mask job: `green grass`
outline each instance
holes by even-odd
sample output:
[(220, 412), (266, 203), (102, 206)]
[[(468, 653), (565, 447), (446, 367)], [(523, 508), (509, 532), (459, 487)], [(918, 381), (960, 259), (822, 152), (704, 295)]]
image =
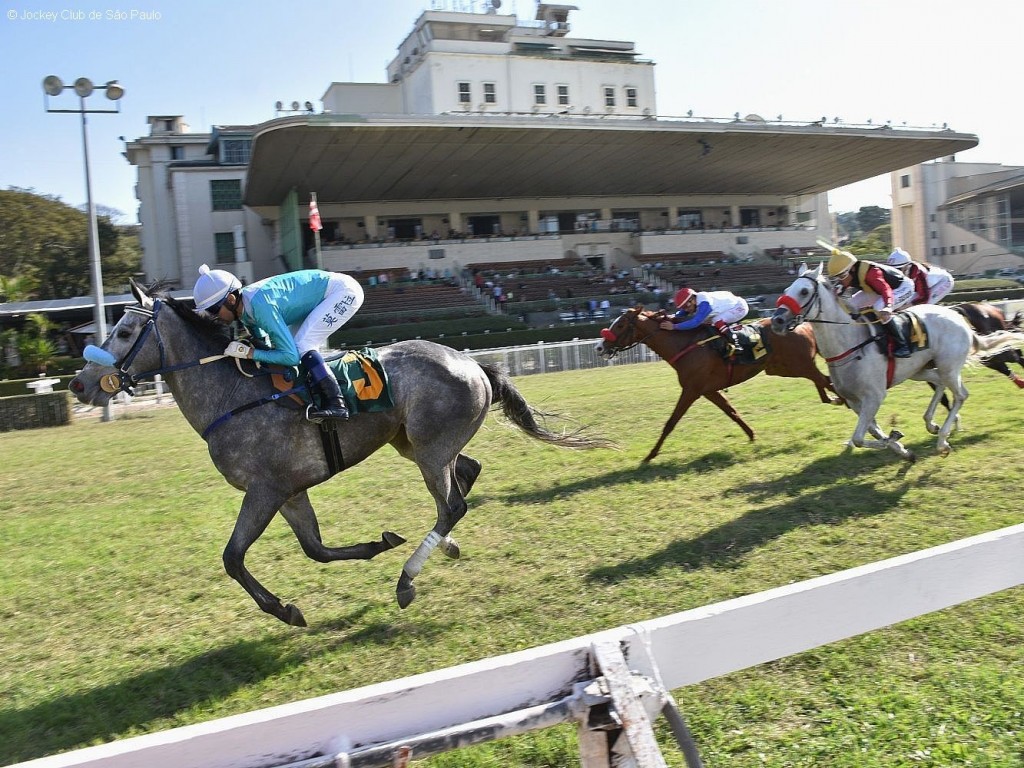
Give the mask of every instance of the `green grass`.
[[(300, 605), (311, 627), (293, 629), (264, 614), (223, 571), (219, 558), (242, 497), (217, 475), (201, 441), (175, 409), (160, 409), (109, 424), (83, 420), (68, 427), (0, 434), (0, 649), (0, 760), (3, 764), (365, 685), (543, 644), (759, 591), (1018, 523), (1024, 394), (987, 369), (967, 373), (971, 391), (951, 457), (939, 459), (919, 417), (928, 399), (925, 385), (911, 382), (890, 392), (879, 423), (898, 424), (921, 459), (910, 467), (889, 453), (843, 450), (855, 424), (852, 411), (819, 404), (809, 382), (762, 377), (732, 389), (728, 397), (760, 435), (753, 444), (718, 410), (702, 401), (690, 411), (652, 465), (640, 466), (679, 394), (673, 372), (660, 363), (519, 378), (516, 384), (535, 406), (575, 416), (623, 445), (622, 451), (572, 452), (540, 445), (491, 417), (468, 448), (485, 466), (456, 534), (464, 551), (459, 562), (434, 556), (419, 577), (417, 602), (402, 612), (394, 601), (394, 585), (411, 545), (364, 562), (321, 565), (305, 559), (283, 520), (275, 520), (247, 557), (248, 568), (283, 599)], [(708, 766), (1024, 766), (1024, 590), (1017, 588), (959, 607), (675, 692)], [(390, 528), (417, 542), (433, 523), (433, 506), (415, 467), (386, 449), (311, 493), (328, 544), (368, 541)], [(427, 766), (578, 766), (574, 728), (565, 726), (432, 758)], [(662, 721), (656, 728), (670, 766), (685, 765)]]

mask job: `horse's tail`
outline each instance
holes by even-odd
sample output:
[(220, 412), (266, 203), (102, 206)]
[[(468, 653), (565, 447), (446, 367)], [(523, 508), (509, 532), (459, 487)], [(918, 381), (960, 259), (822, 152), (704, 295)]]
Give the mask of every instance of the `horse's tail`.
[(530, 436), (540, 441), (563, 447), (575, 449), (610, 448), (618, 448), (614, 442), (600, 437), (591, 437), (584, 435), (586, 427), (580, 427), (572, 431), (555, 433), (538, 423), (538, 416), (542, 419), (555, 415), (540, 412), (529, 405), (508, 376), (495, 364), (478, 363), (490, 382), (493, 392), (493, 403), (499, 404), (505, 417), (516, 426)]
[(988, 358), (1013, 349), (1024, 349), (1024, 331), (999, 331), (985, 335), (973, 334), (973, 353), (977, 356)]

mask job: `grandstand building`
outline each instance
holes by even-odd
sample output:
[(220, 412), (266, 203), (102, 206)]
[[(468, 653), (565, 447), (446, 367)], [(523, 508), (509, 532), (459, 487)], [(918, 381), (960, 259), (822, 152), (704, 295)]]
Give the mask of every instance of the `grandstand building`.
[(1024, 167), (987, 163), (957, 163), (953, 157), (945, 157), (931, 162), (897, 170), (891, 174), (893, 209), (892, 222), (894, 243), (900, 244), (918, 258), (937, 264), (958, 275), (980, 274), (994, 270), (1016, 268), (1024, 272)]
[[(179, 116), (151, 117), (149, 134), (128, 143), (125, 156), (137, 169), (145, 276), (189, 287), (201, 262), (218, 263), (249, 281), (305, 265), (366, 274), (393, 269), (456, 275), (471, 264), (582, 261), (607, 269), (692, 258), (746, 260), (812, 246), (816, 238), (832, 236), (826, 197), (830, 189), (971, 148), (978, 138), (949, 130), (767, 120), (755, 114), (725, 118), (659, 116), (653, 62), (644, 58), (633, 42), (572, 37), (570, 19), (574, 6), (539, 3), (533, 20), (502, 13), (499, 1), (458, 3), (460, 10), (446, 10), (444, 0), (435, 0), (402, 41), (382, 83), (330, 83), (318, 113), (309, 101), (256, 126), (216, 126), (210, 133), (192, 134)], [(309, 202), (315, 194), (323, 224), (318, 251), (308, 224)]]

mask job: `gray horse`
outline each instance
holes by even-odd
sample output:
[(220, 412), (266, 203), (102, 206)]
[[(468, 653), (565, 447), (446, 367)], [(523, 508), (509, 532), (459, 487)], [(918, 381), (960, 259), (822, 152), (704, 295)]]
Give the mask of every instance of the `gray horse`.
[[(969, 393), (962, 380), (962, 370), (967, 363), (981, 360), (985, 356), (1024, 346), (1024, 332), (1001, 331), (983, 336), (974, 332), (962, 315), (947, 307), (927, 304), (916, 305), (904, 310), (902, 314), (916, 316), (927, 329), (929, 342), (926, 348), (915, 350), (909, 358), (891, 360), (876, 347), (878, 339), (867, 320), (854, 320), (841, 296), (837, 296), (820, 263), (814, 271), (803, 266), (798, 277), (779, 298), (771, 321), (774, 332), (785, 334), (804, 321), (815, 323), (815, 336), (820, 354), (825, 358), (835, 389), (858, 415), (858, 421), (849, 445), (877, 449), (890, 449), (906, 460), (914, 461), (916, 456), (899, 442), (903, 435), (896, 429), (886, 436), (875, 419), (889, 388), (909, 379), (925, 381), (933, 385), (934, 394), (923, 416), (927, 430), (937, 437), (937, 451), (944, 457), (952, 450), (947, 439), (957, 423), (958, 414)], [(946, 389), (952, 396), (948, 414), (941, 427), (934, 422), (934, 415)]]
[[(231, 332), (208, 318), (150, 288), (131, 283), (138, 306), (130, 306), (102, 346), (86, 356), (91, 360), (69, 386), (81, 402), (102, 407), (118, 391), (129, 391), (135, 382), (162, 373), (188, 423), (206, 439), (212, 460), (227, 482), (244, 492), (240, 513), (223, 554), (224, 569), (248, 592), (262, 610), (293, 626), (307, 625), (298, 607), (284, 603), (257, 581), (243, 564), (246, 552), (280, 510), (308, 557), (319, 562), (371, 558), (406, 541), (389, 530), (377, 541), (337, 547), (325, 546), (307, 490), (333, 476), (317, 426), (306, 421), (301, 412), (262, 403), (275, 396), (266, 376), (241, 376), (233, 360), (221, 354)], [(468, 510), (465, 499), (481, 471), (480, 462), (460, 452), (481, 427), (492, 404), (500, 404), (504, 415), (527, 435), (552, 445), (582, 449), (614, 446), (609, 441), (575, 432), (552, 433), (538, 423), (535, 412), (498, 367), (483, 365), (454, 349), (424, 341), (407, 341), (381, 348), (379, 357), (390, 378), (395, 408), (381, 412), (360, 414), (337, 428), (345, 467), (358, 464), (389, 442), (402, 456), (416, 463), (437, 507), (436, 523), (405, 564), (397, 585), (397, 601), (405, 609), (415, 597), (414, 579), (435, 547), (456, 558), (460, 549), (449, 533)]]

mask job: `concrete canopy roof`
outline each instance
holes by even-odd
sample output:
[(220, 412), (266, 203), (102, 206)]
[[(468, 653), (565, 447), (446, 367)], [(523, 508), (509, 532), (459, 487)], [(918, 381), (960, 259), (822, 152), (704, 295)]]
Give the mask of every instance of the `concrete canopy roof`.
[(256, 127), (244, 197), (247, 206), (278, 206), (293, 187), (303, 201), (314, 191), (322, 203), (588, 196), (758, 194), (801, 195), (821, 192), (974, 147), (978, 137), (946, 130), (775, 124), (758, 121), (713, 122), (555, 116), (361, 116), (309, 115), (276, 119)]

